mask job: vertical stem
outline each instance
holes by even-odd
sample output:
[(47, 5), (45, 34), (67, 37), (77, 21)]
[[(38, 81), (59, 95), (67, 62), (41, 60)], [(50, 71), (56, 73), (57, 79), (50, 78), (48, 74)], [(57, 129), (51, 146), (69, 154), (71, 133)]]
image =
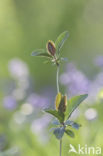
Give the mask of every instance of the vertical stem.
[(60, 141), (60, 156), (62, 155), (62, 138)]
[(57, 93), (59, 93), (59, 65), (57, 65), (57, 74), (56, 78), (57, 86)]
[[(59, 65), (57, 63), (57, 73), (56, 77), (57, 89), (57, 93), (59, 93)], [(60, 156), (62, 156), (62, 138), (60, 141)]]

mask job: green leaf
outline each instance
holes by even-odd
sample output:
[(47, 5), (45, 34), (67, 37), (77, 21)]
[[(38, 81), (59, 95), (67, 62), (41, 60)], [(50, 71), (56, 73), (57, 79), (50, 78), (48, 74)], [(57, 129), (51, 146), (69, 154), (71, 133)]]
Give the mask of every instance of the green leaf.
[(61, 33), (57, 39), (55, 43), (56, 49), (59, 55), (60, 50), (62, 47), (64, 43), (67, 39), (69, 36), (69, 35), (68, 31), (64, 31), (66, 32)]
[(68, 129), (64, 131), (66, 132), (65, 133), (71, 137), (74, 138), (75, 134), (74, 136), (74, 132)]
[(60, 122), (61, 124), (64, 120), (64, 114), (59, 112), (55, 110), (49, 109), (45, 109), (44, 111), (52, 115), (57, 118)]
[(33, 51), (31, 55), (32, 56), (36, 56), (43, 57), (52, 58), (52, 56), (47, 53), (42, 49), (38, 49), (34, 51)]
[(60, 122), (57, 120), (53, 120), (52, 123), (54, 125), (60, 125)]
[(80, 124), (74, 122), (71, 126), (76, 129), (78, 130), (81, 126)]
[(54, 131), (54, 136), (55, 134), (56, 138), (60, 140), (63, 136), (65, 131), (64, 127), (59, 127), (61, 128), (56, 128)]
[(73, 121), (67, 120), (65, 123), (66, 126), (71, 126), (73, 128), (78, 129), (82, 126), (81, 125)]
[(67, 106), (65, 114), (65, 119), (69, 119), (74, 110), (79, 106), (81, 102), (82, 102), (87, 98), (88, 94), (84, 94), (82, 95), (76, 96), (71, 98), (71, 99), (68, 100)]

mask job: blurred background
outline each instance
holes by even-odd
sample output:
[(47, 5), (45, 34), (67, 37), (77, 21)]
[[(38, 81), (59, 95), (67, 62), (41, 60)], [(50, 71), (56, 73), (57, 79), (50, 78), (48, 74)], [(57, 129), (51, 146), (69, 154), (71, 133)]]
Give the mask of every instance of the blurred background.
[(103, 149), (103, 112), (103, 38), (103, 0), (59, 0), (51, 1), (41, 0), (43, 1), (35, 0), (2, 0), (0, 3), (0, 156), (51, 156), (54, 154), (57, 156), (59, 155), (59, 143), (49, 131), (50, 126), (49, 125), (53, 118), (47, 114), (42, 113), (42, 109), (49, 107), (54, 107), (54, 103), (56, 92), (56, 76), (55, 78), (56, 68), (50, 64), (44, 64), (44, 59), (42, 59), (31, 57), (31, 52), (36, 49), (45, 49), (46, 43), (49, 39), (55, 41), (59, 34), (66, 30), (69, 31), (69, 38), (64, 45), (61, 52), (61, 55), (68, 58), (68, 62), (62, 64), (60, 74), (60, 85), (61, 91), (71, 97), (79, 94), (88, 93), (89, 95), (87, 99), (72, 116), (72, 120), (78, 121), (82, 126), (79, 131), (75, 131), (76, 135), (74, 139), (65, 136), (63, 140), (63, 155), (67, 156), (70, 143), (77, 148), (78, 144), (96, 147), (98, 146)]

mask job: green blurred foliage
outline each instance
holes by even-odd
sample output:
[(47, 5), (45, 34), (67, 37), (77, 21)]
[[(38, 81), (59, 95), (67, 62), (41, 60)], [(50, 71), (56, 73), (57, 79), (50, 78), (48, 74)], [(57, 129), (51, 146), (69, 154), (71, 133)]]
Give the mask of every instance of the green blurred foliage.
[[(96, 67), (94, 67), (92, 61), (95, 56), (103, 53), (103, 0), (56, 0), (52, 1), (42, 0), (1, 0), (0, 3), (0, 80), (0, 86), (2, 86), (3, 80), (11, 78), (8, 71), (8, 61), (13, 58), (20, 58), (28, 64), (31, 76), (36, 83), (35, 86), (36, 90), (40, 90), (44, 86), (50, 84), (55, 87), (55, 74), (56, 70), (54, 66), (43, 64), (43, 61), (41, 59), (32, 57), (30, 56), (31, 52), (35, 49), (45, 48), (46, 42), (50, 39), (55, 41), (58, 35), (65, 30), (69, 31), (70, 36), (69, 39), (64, 46), (62, 50), (62, 55), (72, 61), (76, 62), (77, 66), (86, 73), (89, 77), (93, 77), (93, 76), (97, 71)], [(14, 112), (8, 112), (0, 105), (0, 133), (8, 135), (7, 142), (6, 146), (4, 150), (6, 152), (10, 147), (14, 146), (18, 146), (21, 150), (22, 156), (47, 156), (58, 155), (58, 151), (59, 147), (58, 141), (50, 134), (50, 141), (46, 144), (41, 143), (36, 136), (34, 136), (27, 125), (21, 130), (17, 130), (14, 125), (14, 129), (10, 128), (8, 123), (12, 116)], [(77, 120), (84, 124), (81, 129), (77, 134), (75, 139), (68, 138), (64, 137), (63, 152), (64, 156), (68, 155), (69, 145), (70, 141), (75, 147), (79, 143), (84, 144), (87, 142), (93, 145), (101, 145), (103, 148), (103, 142), (101, 139), (103, 137), (102, 114), (100, 113), (99, 123), (95, 121), (93, 123), (89, 123), (83, 118)], [(0, 153), (0, 156), (11, 156), (8, 151), (7, 154)], [(0, 89), (0, 99), (3, 97), (2, 89)], [(100, 128), (94, 127), (97, 123)], [(101, 112), (101, 108), (96, 108), (97, 110)], [(91, 135), (90, 139), (86, 136)], [(95, 132), (92, 134), (93, 130)]]
[[(102, 53), (103, 47), (102, 40), (103, 42), (103, 37), (102, 35), (103, 31), (102, 26), (103, 28), (103, 17), (102, 19), (103, 11), (103, 7), (102, 9), (103, 1), (101, 0), (98, 1), (94, 0), (87, 1), (87, 0), (82, 1), (82, 0), (77, 1), (67, 0), (69, 1), (64, 0), (64, 1), (60, 0), (50, 1), (43, 0), (43, 1), (32, 0), (28, 1), (27, 0), (23, 1), (17, 0), (5, 0), (0, 2), (0, 43), (0, 52), (1, 50), (0, 57), (1, 55), (0, 66), (4, 68), (0, 70), (0, 75), (4, 78), (7, 74), (7, 64), (8, 60), (14, 57), (20, 57), (28, 63), (31, 73), (35, 78), (37, 83), (41, 82), (41, 86), (48, 82), (49, 84), (51, 81), (50, 77), (55, 73), (53, 67), (49, 66), (49, 68), (41, 63), (41, 60), (30, 57), (30, 53), (35, 49), (41, 48), (45, 48), (46, 42), (50, 39), (55, 40), (59, 34), (65, 30), (68, 30), (70, 35), (68, 42), (61, 51), (63, 51), (63, 55), (68, 57), (69, 61), (74, 60), (77, 62), (79, 67), (83, 64), (81, 68), (85, 69), (86, 73), (93, 74), (94, 70), (93, 71), (92, 60), (95, 54)], [(85, 63), (88, 67), (86, 71), (85, 67)], [(47, 72), (44, 74), (43, 72), (45, 68)], [(51, 71), (48, 77), (48, 68), (50, 72)], [(42, 80), (40, 79), (40, 75), (42, 75)], [(53, 78), (52, 83), (55, 82)]]

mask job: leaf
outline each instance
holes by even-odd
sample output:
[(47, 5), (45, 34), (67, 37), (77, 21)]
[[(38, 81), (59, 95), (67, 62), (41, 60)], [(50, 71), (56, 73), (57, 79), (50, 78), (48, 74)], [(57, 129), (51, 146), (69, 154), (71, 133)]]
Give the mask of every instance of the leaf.
[(65, 123), (66, 126), (71, 126), (73, 128), (78, 129), (82, 126), (81, 125), (73, 121), (67, 120)]
[(31, 55), (32, 56), (36, 56), (43, 57), (52, 58), (52, 56), (47, 53), (42, 49), (38, 49), (34, 51), (33, 51)]
[(54, 125), (60, 125), (60, 122), (57, 120), (53, 120), (52, 123)]
[(74, 122), (72, 125), (72, 127), (78, 130), (81, 126), (80, 124)]
[(59, 92), (56, 97), (55, 103), (56, 107), (56, 109), (57, 111), (62, 98), (62, 94)]
[(61, 124), (64, 120), (64, 114), (59, 112), (55, 110), (49, 109), (45, 109), (44, 111), (52, 115), (57, 118), (60, 122)]
[(57, 39), (55, 43), (56, 49), (59, 55), (60, 50), (62, 47), (64, 43), (67, 39), (69, 36), (69, 35), (68, 31), (64, 31), (66, 32), (61, 33)]
[(64, 131), (66, 132), (65, 133), (71, 137), (74, 138), (75, 134), (74, 136), (74, 132), (68, 129)]
[(54, 136), (55, 134), (56, 138), (60, 140), (63, 136), (65, 131), (64, 127), (59, 127), (61, 128), (56, 128), (54, 131)]
[(65, 114), (65, 118), (68, 119), (69, 119), (74, 110), (79, 106), (81, 102), (82, 102), (87, 98), (88, 94), (85, 94), (77, 96), (71, 98), (71, 99), (68, 100), (68, 102)]

